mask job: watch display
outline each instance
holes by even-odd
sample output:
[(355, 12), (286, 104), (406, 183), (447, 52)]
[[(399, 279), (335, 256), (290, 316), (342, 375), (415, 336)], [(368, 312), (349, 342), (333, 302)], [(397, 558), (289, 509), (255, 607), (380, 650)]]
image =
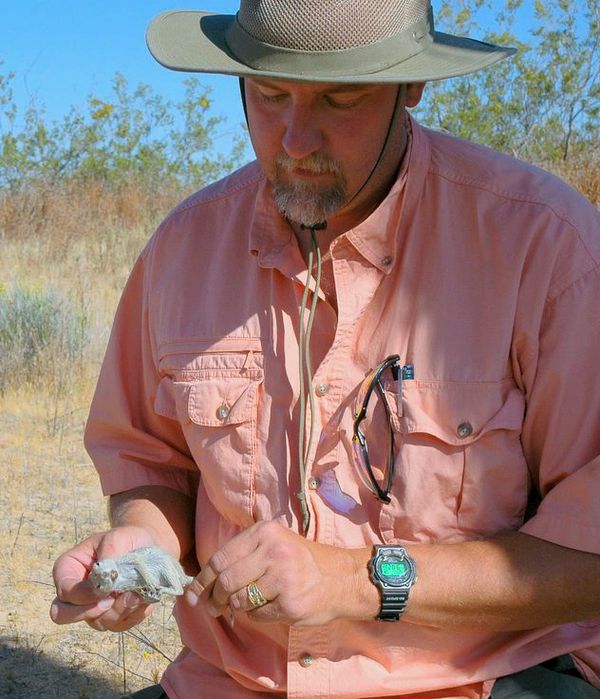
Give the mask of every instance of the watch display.
[(377, 570), (380, 576), (389, 584), (393, 586), (401, 585), (407, 580), (411, 573), (411, 567), (406, 559), (397, 557), (397, 556), (387, 554), (378, 561)]

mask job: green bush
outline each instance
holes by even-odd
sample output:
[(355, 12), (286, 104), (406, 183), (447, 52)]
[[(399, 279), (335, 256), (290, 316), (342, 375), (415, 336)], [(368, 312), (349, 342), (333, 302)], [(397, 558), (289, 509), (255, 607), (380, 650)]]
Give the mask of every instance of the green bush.
[[(239, 124), (225, 128), (225, 117), (213, 115), (210, 93), (194, 75), (183, 80), (184, 97), (178, 103), (165, 99), (148, 85), (140, 84), (132, 88), (125, 77), (118, 73), (114, 76), (111, 94), (107, 100), (91, 95), (84, 107), (72, 107), (60, 120), (48, 120), (44, 106), (33, 101), (26, 109), (17, 104), (12, 87), (16, 74), (0, 72), (0, 187), (12, 192), (40, 183), (49, 186), (72, 181), (100, 181), (117, 190), (132, 181), (155, 190), (178, 185), (200, 187), (228, 173), (244, 160), (246, 147), (245, 127)], [(229, 132), (231, 146), (227, 154), (216, 154), (213, 149), (214, 138)]]
[(53, 289), (41, 289), (18, 286), (11, 290), (0, 289), (0, 393), (17, 388), (25, 384), (36, 387), (41, 386), (52, 389), (54, 393), (63, 394), (70, 385), (83, 349), (88, 341), (88, 324), (84, 314), (64, 295)]

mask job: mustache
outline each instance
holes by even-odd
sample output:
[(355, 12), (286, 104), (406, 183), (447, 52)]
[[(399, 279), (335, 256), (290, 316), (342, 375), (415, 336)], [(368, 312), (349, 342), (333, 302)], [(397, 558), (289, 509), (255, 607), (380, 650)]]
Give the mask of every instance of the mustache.
[(336, 175), (341, 174), (341, 167), (337, 161), (321, 153), (315, 153), (300, 159), (291, 158), (284, 153), (279, 153), (276, 158), (276, 166), (284, 171), (291, 172), (296, 169), (301, 169), (318, 174), (329, 173)]

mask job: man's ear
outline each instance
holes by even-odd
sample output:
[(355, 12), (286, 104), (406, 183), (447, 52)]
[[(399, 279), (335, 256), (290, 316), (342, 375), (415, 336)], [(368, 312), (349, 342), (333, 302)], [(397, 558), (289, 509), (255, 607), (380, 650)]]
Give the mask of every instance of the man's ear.
[(410, 108), (417, 106), (421, 99), (425, 85), (425, 82), (415, 82), (411, 83), (407, 83), (406, 87), (405, 100), (406, 106)]

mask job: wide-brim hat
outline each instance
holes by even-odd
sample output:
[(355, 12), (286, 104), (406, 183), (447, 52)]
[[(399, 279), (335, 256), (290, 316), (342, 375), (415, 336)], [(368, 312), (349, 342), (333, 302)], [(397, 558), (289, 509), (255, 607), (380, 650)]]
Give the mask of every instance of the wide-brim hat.
[(160, 15), (151, 22), (147, 31), (148, 47), (155, 59), (167, 68), (180, 71), (228, 74), (239, 76), (317, 82), (392, 83), (434, 80), (462, 75), (484, 68), (514, 53), (515, 49), (435, 31), (430, 0), (242, 0), (237, 15), (218, 14), (199, 11), (171, 11)]

